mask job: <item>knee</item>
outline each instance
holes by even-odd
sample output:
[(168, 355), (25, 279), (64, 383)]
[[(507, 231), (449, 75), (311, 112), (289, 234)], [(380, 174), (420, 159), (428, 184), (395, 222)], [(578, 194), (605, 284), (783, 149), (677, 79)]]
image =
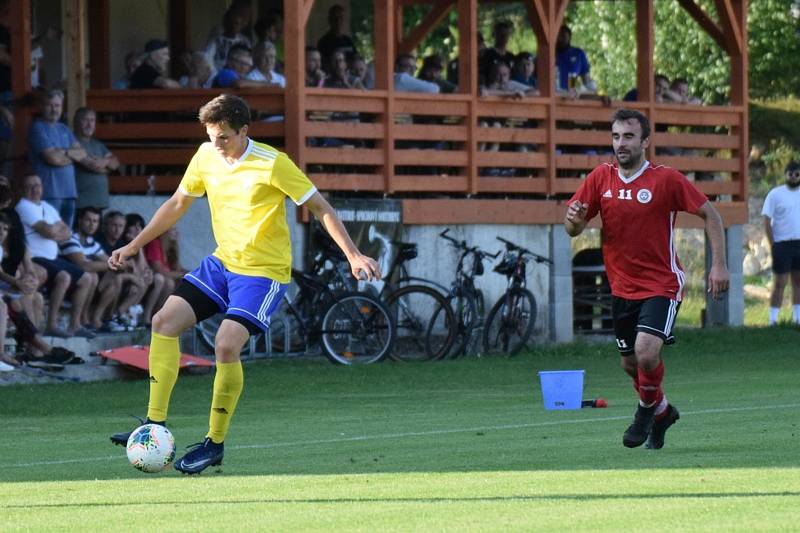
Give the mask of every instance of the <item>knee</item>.
[(83, 288), (89, 287), (93, 285), (95, 279), (92, 275), (92, 273), (84, 272), (84, 274), (78, 279), (77, 286)]
[(69, 285), (71, 281), (71, 277), (70, 274), (62, 270), (57, 273), (54, 279), (54, 284), (60, 287), (64, 287)]
[(219, 361), (228, 362), (234, 361), (239, 358), (243, 345), (244, 344), (230, 335), (220, 334), (218, 333), (215, 339), (215, 355)]
[(151, 322), (152, 326), (152, 331), (161, 335), (168, 336), (174, 336), (181, 332), (175, 332), (175, 327), (170, 321), (168, 313), (165, 313), (163, 308), (153, 315)]
[(620, 358), (621, 360), (621, 366), (624, 372), (633, 377), (637, 376), (637, 365), (635, 357), (628, 356), (624, 356)]

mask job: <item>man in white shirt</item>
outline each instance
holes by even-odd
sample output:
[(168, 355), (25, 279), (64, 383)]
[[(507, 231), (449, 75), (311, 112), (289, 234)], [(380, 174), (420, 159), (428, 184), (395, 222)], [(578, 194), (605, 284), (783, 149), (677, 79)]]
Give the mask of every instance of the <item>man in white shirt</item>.
[(397, 57), (395, 65), (394, 84), (395, 91), (431, 93), (439, 93), (441, 88), (436, 84), (413, 77), (416, 70), (416, 60), (413, 55), (403, 54)]
[[(23, 178), (23, 196), (15, 207), (24, 226), (26, 244), (34, 262), (45, 268), (47, 275), (45, 287), (50, 292), (50, 304), (45, 335), (64, 337), (79, 336), (90, 338), (94, 336), (92, 332), (82, 326), (80, 320), (91, 285), (91, 279), (80, 267), (58, 257), (58, 242), (68, 240), (71, 236), (71, 230), (61, 219), (54, 207), (42, 200), (42, 182), (38, 175), (30, 174)], [(72, 288), (70, 321), (68, 331), (58, 327), (58, 317), (65, 295)]]
[(782, 303), (784, 290), (790, 278), (792, 283), (793, 322), (800, 325), (800, 161), (791, 161), (785, 169), (786, 183), (771, 190), (766, 197), (762, 212), (765, 224), (765, 232), (771, 245), (774, 279), (773, 288), (770, 299), (769, 325), (776, 324)]

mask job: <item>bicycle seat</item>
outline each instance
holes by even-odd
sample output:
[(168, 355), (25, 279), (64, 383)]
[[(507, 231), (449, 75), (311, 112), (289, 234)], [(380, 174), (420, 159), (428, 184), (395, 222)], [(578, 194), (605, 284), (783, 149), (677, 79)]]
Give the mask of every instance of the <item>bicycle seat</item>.
[(418, 247), (416, 243), (394, 242), (394, 243), (398, 248), (397, 256), (397, 260), (401, 262), (410, 260), (416, 258), (418, 255)]

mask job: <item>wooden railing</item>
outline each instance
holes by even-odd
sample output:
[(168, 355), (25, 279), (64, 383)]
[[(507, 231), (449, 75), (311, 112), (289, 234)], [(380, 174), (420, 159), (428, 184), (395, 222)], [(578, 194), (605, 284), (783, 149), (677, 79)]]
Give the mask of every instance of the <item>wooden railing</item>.
[[(287, 121), (298, 121), (298, 148), (292, 156), (322, 190), (378, 193), (421, 200), (471, 198), (462, 204), (465, 218), (495, 209), (475, 202), (496, 199), (541, 199), (540, 208), (569, 196), (593, 167), (612, 160), (610, 122), (614, 109), (623, 104), (543, 98), (505, 99), (497, 97), (477, 98), (470, 95), (426, 95), (395, 92), (306, 89), (302, 99), (301, 116), (275, 120), (284, 113), (284, 93), (279, 90), (240, 90), (255, 113), (249, 136), (283, 149)], [(89, 90), (87, 104), (99, 112), (97, 134), (126, 166), (125, 176), (112, 176), (113, 192), (146, 192), (149, 176), (156, 192), (172, 192), (198, 143), (207, 137), (196, 119), (197, 108), (219, 93), (209, 90), (162, 91), (129, 91)], [(746, 220), (747, 156), (746, 135), (741, 134), (747, 118), (743, 107), (624, 104), (650, 114), (653, 130), (648, 158), (687, 173), (708, 196), (718, 201), (728, 224)], [(551, 209), (539, 209), (548, 219), (553, 217)]]

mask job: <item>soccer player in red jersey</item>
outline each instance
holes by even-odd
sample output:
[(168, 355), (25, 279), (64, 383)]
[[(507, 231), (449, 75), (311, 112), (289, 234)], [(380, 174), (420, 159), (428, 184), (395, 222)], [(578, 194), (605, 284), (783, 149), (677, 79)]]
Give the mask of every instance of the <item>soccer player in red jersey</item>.
[(602, 220), (603, 255), (612, 294), (612, 310), (616, 341), (621, 357), (621, 366), (631, 378), (640, 398), (633, 422), (624, 433), (623, 444), (631, 449), (647, 442), (647, 448), (661, 449), (666, 430), (679, 419), (679, 411), (668, 402), (662, 388), (664, 369), (661, 354), (662, 344), (674, 342), (672, 330), (683, 294), (685, 275), (677, 258), (674, 241), (674, 225), (678, 211), (685, 211), (703, 218), (712, 249), (712, 264), (708, 281), (709, 289), (715, 299), (728, 289), (729, 275), (726, 264), (724, 232), (721, 217), (705, 196), (682, 174), (671, 168), (650, 163), (644, 156), (650, 141), (650, 123), (643, 114), (635, 110), (619, 109), (612, 118), (612, 142), (617, 164), (603, 164), (593, 170), (570, 200), (564, 223), (567, 233), (573, 237), (581, 234), (589, 220), (600, 214)]

